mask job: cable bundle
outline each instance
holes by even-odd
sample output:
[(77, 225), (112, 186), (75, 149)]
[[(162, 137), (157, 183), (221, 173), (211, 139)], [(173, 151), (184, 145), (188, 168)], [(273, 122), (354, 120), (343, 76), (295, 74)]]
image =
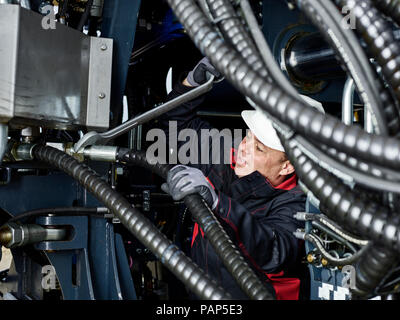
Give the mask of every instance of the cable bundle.
[[(321, 33), (334, 50), (343, 68), (353, 80), (364, 107), (372, 114), (373, 133), (366, 132), (360, 127), (345, 124), (335, 117), (321, 113), (303, 101), (277, 65), (254, 17), (248, 0), (235, 1), (225, 0), (198, 0), (199, 4), (193, 0), (168, 0), (171, 7), (196, 45), (210, 60), (214, 65), (248, 100), (255, 108), (262, 108), (273, 120), (289, 159), (295, 167), (302, 184), (319, 200), (321, 210), (348, 232), (354, 233), (361, 238), (370, 240), (370, 245), (356, 257), (357, 279), (359, 286), (353, 291), (359, 296), (367, 297), (377, 292), (376, 288), (399, 262), (400, 240), (397, 197), (400, 192), (400, 142), (397, 138), (400, 132), (399, 91), (400, 80), (399, 51), (400, 45), (394, 40), (392, 28), (398, 21), (399, 1), (357, 0), (304, 0), (292, 1), (319, 29)], [(343, 18), (338, 6), (349, 6), (357, 16), (357, 30), (343, 28), (341, 23)], [(378, 200), (372, 200), (367, 193), (359, 193), (360, 187), (375, 191)], [(382, 71), (381, 76), (369, 59), (374, 58)], [(360, 43), (358, 36), (364, 40), (364, 46)]]

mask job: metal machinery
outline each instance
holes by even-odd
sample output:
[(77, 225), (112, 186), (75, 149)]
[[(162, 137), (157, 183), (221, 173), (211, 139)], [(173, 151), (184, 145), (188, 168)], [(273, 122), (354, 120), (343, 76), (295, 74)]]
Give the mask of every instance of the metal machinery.
[[(156, 125), (157, 117), (186, 101), (209, 92), (197, 114), (219, 128), (244, 128), (239, 111), (249, 107), (260, 108), (271, 116), (308, 199), (306, 211), (295, 216), (307, 226), (295, 235), (306, 242), (303, 257), (304, 272), (302, 299), (397, 299), (400, 285), (399, 263), (400, 121), (400, 5), (399, 1), (367, 0), (151, 0), (0, 0), (0, 243), (11, 250), (13, 259), (10, 268), (1, 271), (0, 299), (69, 300), (176, 299), (189, 298), (188, 291), (203, 299), (229, 298), (229, 293), (219, 287), (187, 257), (193, 220), (202, 225), (215, 217), (196, 195), (176, 203), (159, 189), (168, 171), (168, 166), (153, 163), (143, 155), (147, 147), (146, 132)], [(165, 103), (169, 89), (183, 71), (190, 69), (205, 54), (227, 80), (213, 85), (212, 80), (183, 96)], [(257, 277), (248, 276), (255, 288), (248, 298), (270, 300), (271, 294), (260, 289)], [(247, 264), (236, 256), (238, 252), (233, 248), (230, 270), (249, 270)], [(324, 113), (309, 106), (298, 94), (311, 97), (323, 103)], [(230, 239), (214, 239), (220, 227), (216, 222), (206, 236), (213, 242), (231, 244)]]

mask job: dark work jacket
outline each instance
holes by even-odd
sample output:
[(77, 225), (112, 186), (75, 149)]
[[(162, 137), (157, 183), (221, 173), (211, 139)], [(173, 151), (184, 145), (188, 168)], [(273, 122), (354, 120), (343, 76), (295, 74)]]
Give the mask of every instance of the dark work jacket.
[[(200, 168), (218, 195), (218, 204), (214, 212), (234, 244), (238, 247), (248, 263), (260, 278), (264, 280), (267, 286), (274, 286), (277, 299), (298, 299), (300, 280), (296, 278), (295, 270), (302, 244), (292, 233), (298, 228), (304, 228), (304, 224), (293, 218), (294, 213), (304, 211), (306, 197), (297, 185), (297, 178), (295, 174), (291, 176), (279, 186), (272, 186), (270, 182), (257, 171), (240, 179), (234, 172), (235, 157), (232, 151), (230, 164), (202, 164), (189, 165)], [(217, 255), (197, 224), (194, 227), (191, 251), (192, 259), (236, 299), (247, 299), (246, 295), (242, 292)], [(178, 131), (185, 128), (191, 128), (200, 133), (200, 129), (211, 129), (210, 125), (195, 116), (195, 108), (202, 102), (200, 98), (183, 105), (169, 112), (162, 117), (160, 123), (162, 128), (168, 128), (168, 121), (177, 121)], [(169, 100), (191, 90), (179, 83), (169, 95)], [(223, 155), (219, 154), (222, 163)]]

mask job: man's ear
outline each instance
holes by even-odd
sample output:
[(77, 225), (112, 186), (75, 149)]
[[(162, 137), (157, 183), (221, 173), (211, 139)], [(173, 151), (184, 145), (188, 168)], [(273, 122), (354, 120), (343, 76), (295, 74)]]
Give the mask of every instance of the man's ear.
[(282, 168), (279, 174), (283, 176), (292, 174), (295, 170), (294, 166), (291, 164), (289, 160), (287, 160), (282, 164)]

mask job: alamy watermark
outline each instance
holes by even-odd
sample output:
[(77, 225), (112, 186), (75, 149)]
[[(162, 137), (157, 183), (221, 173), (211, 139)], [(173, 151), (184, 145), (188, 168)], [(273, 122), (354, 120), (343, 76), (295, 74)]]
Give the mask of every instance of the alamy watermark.
[(43, 289), (47, 291), (48, 290), (52, 290), (56, 289), (56, 273), (55, 268), (51, 265), (46, 265), (42, 267), (42, 275), (43, 275), (41, 283)]
[(346, 15), (342, 18), (341, 24), (344, 29), (356, 29), (356, 16), (354, 11), (354, 7), (353, 9), (347, 6), (344, 6), (342, 9), (342, 14)]
[(341, 271), (344, 275), (343, 279), (342, 280), (342, 287), (349, 289), (355, 289), (356, 287), (356, 270), (354, 266), (350, 265), (344, 265)]
[(56, 15), (55, 8), (51, 5), (46, 5), (40, 9), (41, 13), (45, 16), (42, 19), (41, 24), (43, 29), (48, 30), (55, 30), (56, 28)]
[(161, 129), (152, 129), (147, 132), (146, 139), (147, 142), (154, 142), (146, 149), (146, 158), (150, 163), (169, 164), (219, 164), (231, 164), (232, 149), (237, 147), (247, 133), (247, 131), (242, 129), (225, 129), (221, 130), (213, 129), (201, 129), (198, 131), (188, 128), (178, 131), (176, 121), (170, 121), (168, 130), (167, 132)]

